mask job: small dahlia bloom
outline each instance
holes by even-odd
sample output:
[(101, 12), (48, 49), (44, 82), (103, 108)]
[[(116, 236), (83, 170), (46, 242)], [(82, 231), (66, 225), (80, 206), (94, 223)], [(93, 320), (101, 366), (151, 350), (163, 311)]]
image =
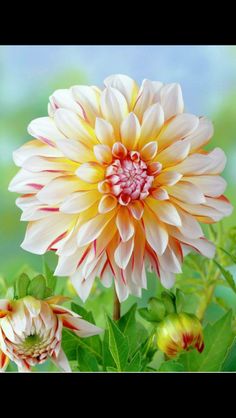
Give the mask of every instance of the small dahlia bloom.
[(184, 313), (178, 314), (171, 314), (166, 317), (160, 324), (158, 328), (157, 335), (157, 345), (160, 350), (170, 357), (174, 357), (182, 351), (187, 350), (191, 348), (196, 348), (200, 354), (203, 351), (204, 347), (202, 327), (200, 322), (196, 316)]
[(98, 334), (103, 330), (84, 320), (78, 315), (71, 311), (56, 304), (65, 299), (64, 297), (56, 296), (49, 299), (39, 300), (31, 296), (27, 296), (21, 299), (12, 301), (6, 300), (0, 300), (0, 370), (4, 371), (8, 364), (10, 358), (18, 367), (19, 371), (29, 371), (32, 366), (43, 363), (49, 358), (62, 370), (67, 372), (71, 371), (69, 363), (66, 356), (61, 347), (62, 333), (63, 327), (71, 330), (80, 337), (87, 337)]
[(74, 87), (55, 91), (50, 98), (48, 108), (49, 116), (36, 119), (29, 124), (28, 131), (33, 139), (14, 152), (14, 162), (21, 168), (10, 184), (9, 190), (22, 194), (15, 203), (23, 210), (21, 220), (29, 222), (22, 248), (33, 253), (42, 254), (50, 250), (56, 251), (59, 260), (55, 273), (60, 276), (69, 275), (75, 288), (82, 299), (86, 299), (97, 275), (105, 287), (111, 286), (113, 277), (119, 301), (125, 300), (130, 292), (140, 297), (142, 288), (146, 288), (146, 267), (156, 273), (165, 287), (170, 288), (174, 282), (175, 274), (180, 272), (184, 254), (191, 249), (209, 257), (214, 256), (214, 245), (206, 240), (199, 223), (214, 223), (231, 213), (232, 207), (223, 194), (227, 183), (220, 175), (226, 163), (225, 153), (218, 147), (208, 153), (203, 148), (209, 141), (213, 133), (212, 123), (206, 118), (184, 112), (183, 96), (179, 84), (166, 84), (145, 79), (139, 87), (134, 80), (125, 75), (114, 75), (105, 79), (105, 87), (101, 90), (94, 86), (79, 85)]

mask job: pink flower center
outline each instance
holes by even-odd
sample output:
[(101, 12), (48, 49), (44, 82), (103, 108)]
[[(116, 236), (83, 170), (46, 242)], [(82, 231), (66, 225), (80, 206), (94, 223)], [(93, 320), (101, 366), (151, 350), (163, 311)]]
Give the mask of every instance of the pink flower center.
[(106, 180), (110, 185), (110, 189), (111, 193), (117, 197), (120, 204), (124, 205), (128, 205), (132, 200), (142, 200), (146, 198), (149, 194), (149, 190), (151, 187), (155, 176), (148, 174), (148, 167), (146, 163), (140, 159), (139, 153), (135, 151), (130, 151), (123, 159), (119, 158), (114, 159), (113, 163), (107, 167), (106, 174)]

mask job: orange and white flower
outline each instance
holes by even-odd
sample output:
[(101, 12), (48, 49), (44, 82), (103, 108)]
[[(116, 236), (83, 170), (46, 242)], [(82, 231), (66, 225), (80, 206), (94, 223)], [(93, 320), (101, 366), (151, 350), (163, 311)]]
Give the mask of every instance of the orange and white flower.
[(36, 299), (31, 296), (27, 296), (21, 299), (12, 301), (6, 300), (0, 300), (0, 370), (4, 371), (8, 365), (9, 359), (17, 364), (19, 371), (30, 371), (31, 366), (43, 363), (49, 358), (64, 371), (68, 372), (71, 371), (69, 363), (66, 356), (61, 347), (62, 333), (63, 326), (71, 330), (80, 337), (87, 337), (98, 334), (103, 330), (84, 320), (78, 315), (71, 311), (56, 304), (64, 300), (64, 297), (57, 296), (43, 300)]
[(33, 120), (27, 129), (34, 139), (24, 145), (14, 153), (14, 161), (21, 169), (12, 181), (9, 190), (23, 194), (16, 202), (23, 212), (21, 220), (29, 222), (22, 248), (40, 255), (54, 249), (60, 258), (55, 273), (60, 276), (69, 275), (75, 288), (82, 299), (86, 299), (97, 275), (105, 286), (111, 286), (113, 277), (119, 301), (126, 299), (129, 293), (141, 296), (141, 289), (146, 287), (145, 265), (156, 273), (165, 287), (173, 286), (175, 274), (180, 272), (183, 256), (187, 250), (192, 249), (208, 257), (214, 256), (214, 245), (205, 239), (199, 223), (213, 223), (230, 214), (233, 209), (223, 194), (227, 183), (219, 175), (225, 167), (226, 159), (224, 152), (219, 147), (208, 153), (203, 148), (213, 135), (213, 125), (207, 118), (185, 113), (181, 89), (178, 84), (165, 84), (144, 79), (140, 87), (130, 78), (124, 74), (107, 77), (103, 91), (94, 86), (81, 85), (55, 91), (51, 97), (48, 108), (49, 116)]

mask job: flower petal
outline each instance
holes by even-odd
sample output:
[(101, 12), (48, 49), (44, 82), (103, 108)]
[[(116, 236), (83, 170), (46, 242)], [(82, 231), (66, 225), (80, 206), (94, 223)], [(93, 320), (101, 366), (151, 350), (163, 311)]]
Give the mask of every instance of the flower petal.
[(164, 253), (159, 257), (159, 261), (160, 265), (163, 270), (163, 271), (175, 273), (180, 273), (182, 272), (181, 267), (181, 265), (173, 250), (171, 249), (169, 245), (168, 245)]
[(199, 238), (203, 236), (203, 232), (200, 225), (199, 224), (194, 217), (190, 215), (186, 212), (178, 208), (178, 213), (180, 217), (181, 221), (181, 226), (179, 229), (182, 234), (187, 237), (193, 239)]
[(162, 222), (158, 221), (158, 220), (154, 213), (146, 206), (145, 205), (145, 210), (143, 215), (143, 219), (146, 237), (147, 240), (152, 249), (159, 255), (163, 254), (168, 244), (168, 234), (166, 230), (163, 226)]
[(199, 118), (199, 124), (195, 131), (187, 137), (191, 145), (190, 151), (192, 153), (197, 151), (207, 144), (213, 135), (214, 130), (212, 122), (208, 119), (204, 117), (200, 117), (202, 118)]
[(56, 157), (63, 157), (63, 155), (61, 151), (54, 147), (48, 145), (38, 140), (33, 140), (28, 142), (13, 152), (13, 157), (14, 163), (18, 166), (22, 166), (25, 161), (29, 158), (33, 156), (37, 156)]
[(174, 142), (180, 139), (184, 138), (195, 130), (199, 124), (199, 120), (196, 116), (191, 114), (184, 113), (174, 117), (167, 122), (163, 127), (161, 131), (158, 136), (158, 144), (160, 150), (165, 148)]
[(83, 163), (90, 161), (94, 161), (96, 160), (93, 153), (91, 148), (79, 141), (71, 139), (66, 139), (68, 140), (58, 140), (57, 142), (57, 146), (62, 153), (63, 153), (65, 157), (70, 159), (72, 161)]
[(55, 365), (61, 369), (65, 372), (71, 372), (71, 370), (69, 362), (63, 350), (61, 348), (57, 357), (55, 354), (51, 357), (51, 358)]
[(68, 138), (81, 141), (86, 145), (91, 147), (98, 142), (96, 138), (95, 134), (93, 130), (88, 123), (81, 118), (73, 112), (69, 110), (65, 109), (58, 109), (55, 113), (54, 117), (56, 125), (61, 132)]
[(64, 214), (57, 212), (49, 215), (45, 218), (35, 221), (29, 223), (26, 232), (25, 238), (21, 245), (24, 250), (38, 254), (44, 254), (48, 249), (54, 240), (60, 237), (67, 232), (70, 226), (73, 221), (73, 216)]
[(121, 238), (124, 242), (129, 240), (134, 234), (134, 227), (132, 219), (130, 216), (128, 209), (125, 207), (120, 207), (116, 218), (116, 224)]
[(60, 207), (60, 211), (64, 213), (72, 214), (76, 214), (84, 211), (91, 207), (92, 205), (98, 201), (100, 197), (100, 193), (98, 191), (94, 190), (89, 190), (91, 191), (87, 191), (75, 192), (69, 195), (63, 202)]
[(135, 81), (129, 77), (125, 75), (121, 74), (115, 74), (117, 75), (112, 75), (108, 77), (104, 80), (104, 83), (106, 87), (110, 86), (120, 91), (125, 98), (129, 107), (129, 109), (132, 109), (137, 97), (138, 89), (138, 87)]
[(138, 93), (138, 97), (135, 104), (134, 109), (135, 114), (137, 115), (140, 121), (141, 121), (144, 113), (150, 105), (151, 105), (157, 101), (158, 101), (159, 95), (160, 90), (162, 86), (162, 83), (157, 81), (152, 81), (145, 79), (144, 79), (141, 85), (140, 89)]
[(166, 120), (178, 114), (182, 113), (184, 109), (184, 105), (182, 93), (180, 85), (177, 83), (171, 83), (163, 86), (160, 91), (160, 102), (164, 111), (165, 119)]
[(61, 175), (61, 173), (57, 172), (45, 172), (31, 173), (28, 171), (24, 169), (20, 169), (13, 179), (11, 181), (9, 185), (8, 190), (14, 192), (30, 194), (28, 193), (34, 193), (38, 192), (38, 190), (42, 189), (43, 186), (47, 184), (53, 179)]
[(7, 356), (6, 355), (1, 349), (0, 351), (0, 371), (5, 371), (9, 363), (9, 357)]
[(37, 193), (37, 197), (41, 203), (45, 203), (52, 204), (56, 204), (62, 201), (71, 193), (78, 191), (87, 191), (91, 189), (95, 189), (96, 186), (89, 184), (81, 180), (78, 177), (71, 175), (67, 176), (61, 176), (56, 178), (51, 181), (45, 186)]
[(143, 116), (142, 121), (140, 138), (139, 145), (141, 147), (151, 140), (157, 138), (158, 135), (164, 123), (164, 113), (162, 108), (159, 103), (156, 103), (148, 107)]
[(213, 174), (217, 174), (221, 173), (224, 169), (226, 162), (226, 158), (225, 154), (223, 150), (219, 148), (216, 148), (208, 154), (193, 154), (189, 156), (183, 161), (175, 166), (174, 170), (186, 175)]
[(100, 334), (100, 333), (104, 331), (102, 329), (87, 321), (81, 318), (75, 317), (68, 314), (65, 314), (61, 316), (61, 317), (64, 327), (66, 327), (70, 329), (75, 332), (75, 334), (82, 338), (84, 338)]
[(138, 118), (137, 117), (134, 113), (129, 113), (123, 121), (120, 128), (121, 138), (122, 142), (128, 150), (132, 150), (135, 149), (137, 143), (140, 135), (141, 129)]
[(144, 211), (144, 207), (141, 201), (137, 200), (138, 201), (133, 201), (129, 204), (128, 208), (130, 211), (132, 215), (135, 219), (140, 220), (142, 217)]
[(81, 226), (78, 233), (77, 242), (78, 246), (83, 246), (90, 243), (91, 242), (98, 238), (108, 223), (111, 221), (115, 214), (115, 209), (107, 214), (102, 214), (98, 215), (91, 219)]
[(157, 186), (158, 185), (166, 185), (171, 186), (175, 184), (182, 178), (182, 174), (179, 173), (174, 171), (163, 171), (158, 175), (157, 175), (154, 181), (153, 185)]
[(38, 139), (39, 139), (48, 144), (54, 146), (57, 140), (59, 139), (63, 139), (67, 138), (63, 135), (63, 133), (59, 131), (53, 119), (49, 117), (43, 117), (35, 119), (28, 125), (28, 130), (29, 134)]
[(62, 173), (63, 172), (73, 172), (77, 166), (77, 164), (68, 159), (64, 158), (47, 157), (33, 156), (32, 156), (23, 163), (22, 167), (30, 172), (34, 172), (51, 171)]
[(164, 188), (159, 187), (155, 189), (152, 189), (150, 193), (153, 198), (159, 200), (168, 200), (169, 198), (169, 196), (167, 192)]
[(204, 194), (205, 195), (211, 197), (217, 197), (223, 194), (227, 185), (226, 181), (221, 177), (216, 175), (203, 175), (199, 176), (188, 176), (190, 177), (184, 176), (184, 180), (193, 184), (197, 186)]
[(127, 103), (123, 95), (117, 90), (111, 87), (109, 87), (104, 89), (101, 96), (101, 110), (104, 117), (107, 120), (112, 124), (116, 138), (119, 138), (119, 131), (120, 125), (128, 113), (128, 108)]
[(216, 198), (206, 197), (206, 206), (217, 210), (218, 211), (222, 213), (222, 217), (231, 215), (232, 211), (233, 211), (233, 207), (228, 200), (228, 199), (223, 196), (218, 197), (220, 198)]
[(82, 107), (85, 118), (91, 125), (94, 125), (96, 117), (100, 115), (100, 109), (99, 104), (100, 94), (99, 90), (94, 88), (93, 86), (79, 85), (71, 87), (72, 94), (74, 98), (80, 105)]
[(93, 162), (89, 162), (81, 165), (76, 171), (76, 173), (78, 177), (86, 182), (91, 183), (98, 183), (98, 182), (103, 180), (105, 174), (104, 169), (99, 163)]
[(187, 203), (194, 204), (204, 203), (205, 199), (204, 195), (198, 187), (193, 184), (181, 180), (176, 184), (173, 186), (166, 186), (166, 189), (169, 195), (174, 197), (177, 199)]
[(175, 165), (185, 159), (189, 153), (190, 148), (190, 144), (184, 140), (180, 140), (172, 144), (159, 153), (157, 157), (159, 162), (162, 164), (163, 168), (169, 167)]
[(108, 164), (112, 162), (112, 155), (111, 148), (107, 145), (104, 144), (94, 145), (94, 153), (96, 158), (98, 162), (104, 164)]
[(109, 212), (114, 209), (117, 205), (117, 199), (112, 195), (106, 195), (102, 197), (99, 203), (98, 210), (99, 213), (105, 213)]
[(140, 155), (142, 159), (142, 160), (147, 161), (154, 159), (157, 153), (158, 147), (158, 143), (156, 142), (157, 141), (147, 142), (141, 150)]
[(70, 90), (68, 89), (59, 89), (55, 91), (54, 91), (52, 95), (49, 98), (52, 110), (54, 115), (55, 110), (59, 108), (62, 108), (70, 110), (83, 117), (83, 113), (81, 108), (79, 105), (74, 99)]
[(97, 137), (101, 144), (107, 145), (111, 147), (115, 141), (115, 138), (113, 126), (109, 122), (105, 120), (100, 118), (96, 118), (95, 129), (96, 137)]
[(177, 210), (176, 209), (174, 205), (169, 202), (163, 201), (159, 201), (150, 197), (148, 197), (145, 202), (154, 212), (156, 215), (162, 222), (170, 224), (170, 225), (181, 226), (181, 220)]
[(121, 241), (116, 249), (115, 253), (114, 254), (114, 258), (116, 263), (120, 268), (124, 269), (126, 268), (128, 264), (130, 259), (133, 252), (134, 245), (134, 241), (133, 236), (132, 238), (125, 242)]

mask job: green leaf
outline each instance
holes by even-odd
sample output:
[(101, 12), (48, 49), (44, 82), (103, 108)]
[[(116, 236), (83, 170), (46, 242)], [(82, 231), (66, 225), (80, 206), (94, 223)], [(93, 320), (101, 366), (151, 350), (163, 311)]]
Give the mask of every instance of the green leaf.
[(15, 291), (14, 293), (14, 287), (12, 286), (8, 288), (6, 294), (5, 293), (5, 298), (10, 300), (14, 299), (15, 293), (14, 295)]
[(168, 314), (173, 313), (175, 313), (175, 300), (174, 295), (173, 295), (169, 292), (165, 291), (161, 293), (161, 298), (165, 306), (166, 310)]
[(179, 363), (183, 364), (186, 371), (220, 371), (227, 352), (232, 343), (234, 338), (234, 334), (232, 330), (232, 311), (229, 312), (212, 325), (210, 324), (207, 325), (204, 330), (204, 341), (205, 347), (202, 353), (199, 353), (195, 350), (181, 354), (178, 360)]
[(109, 338), (109, 349), (117, 367), (117, 370), (120, 371), (125, 370), (129, 352), (128, 339), (120, 330), (113, 320), (112, 321), (107, 315), (107, 319)]
[(44, 294), (44, 298), (47, 298), (53, 295), (53, 293), (52, 289), (51, 289), (47, 287), (46, 286)]
[(221, 371), (236, 371), (236, 338), (235, 338), (232, 345), (231, 346), (228, 351), (222, 366)]
[(87, 350), (80, 347), (78, 349), (78, 366), (80, 371), (90, 371), (92, 372), (99, 371), (99, 366), (97, 361), (95, 357)]
[(68, 331), (70, 330), (64, 328), (62, 334), (62, 347), (68, 359), (68, 360), (72, 361), (73, 360), (77, 360), (77, 353), (79, 344), (78, 339), (78, 338), (72, 331)]
[(184, 367), (183, 364), (179, 363), (176, 361), (172, 360), (168, 360), (163, 363), (162, 364), (159, 369), (159, 371), (168, 372), (172, 372), (174, 371), (179, 372), (184, 371)]
[(103, 369), (104, 371), (109, 369), (110, 368), (108, 367), (115, 368), (115, 362), (111, 354), (109, 347), (109, 334), (107, 329), (104, 334), (104, 337), (102, 346), (103, 364)]
[(23, 273), (16, 279), (15, 284), (15, 290), (14, 294), (15, 298), (19, 299), (24, 297), (27, 295), (27, 291), (30, 281), (30, 280), (27, 274)]
[(71, 306), (72, 311), (76, 313), (85, 319), (88, 315), (89, 314), (87, 310), (81, 306), (79, 305), (74, 302), (73, 303), (72, 301)]
[(224, 249), (220, 247), (221, 252), (222, 251), (231, 258), (231, 259), (236, 265), (236, 256), (230, 253)]
[(136, 349), (137, 341), (137, 328), (135, 316), (136, 311), (137, 307), (137, 304), (134, 304), (126, 313), (126, 314), (121, 317), (117, 324), (119, 328), (124, 335), (128, 337), (129, 342), (130, 352), (131, 354)]
[(177, 287), (176, 292), (175, 301), (176, 309), (177, 313), (179, 313), (183, 310), (185, 299), (184, 293), (179, 289)]
[(151, 312), (146, 308), (140, 308), (139, 307), (138, 312), (142, 318), (144, 318), (146, 321), (154, 323), (157, 323), (156, 317), (154, 316), (152, 312)]
[(117, 368), (109, 366), (107, 368), (108, 373), (109, 372), (117, 372), (118, 371)]
[(229, 285), (236, 294), (236, 285), (233, 278), (232, 274), (218, 263), (217, 261), (213, 260), (216, 265), (217, 265), (221, 272), (224, 277)]
[(43, 299), (44, 297), (46, 286), (46, 282), (44, 276), (40, 275), (38, 275), (31, 280), (29, 284), (27, 294), (39, 299)]
[(52, 290), (52, 294), (54, 293), (56, 285), (56, 278), (53, 274), (53, 272), (49, 267), (46, 262), (44, 262), (43, 267), (44, 274), (46, 279), (46, 286), (50, 289)]
[(149, 299), (148, 304), (148, 309), (149, 311), (156, 320), (159, 321), (163, 320), (166, 313), (166, 310), (165, 305), (162, 301), (162, 300), (158, 298), (153, 297)]
[(130, 372), (134, 372), (142, 370), (141, 369), (141, 355), (138, 351), (128, 364), (126, 368), (126, 371)]
[[(85, 339), (80, 339), (79, 341), (79, 345), (85, 347), (87, 346), (87, 348), (92, 355), (96, 356), (97, 360), (101, 362), (102, 360), (102, 347), (101, 340), (99, 335), (94, 335), (96, 336), (89, 337)], [(72, 310), (79, 315), (81, 315), (83, 319), (91, 323), (95, 324), (94, 318), (92, 312), (89, 312), (79, 305), (72, 302), (71, 306)]]

